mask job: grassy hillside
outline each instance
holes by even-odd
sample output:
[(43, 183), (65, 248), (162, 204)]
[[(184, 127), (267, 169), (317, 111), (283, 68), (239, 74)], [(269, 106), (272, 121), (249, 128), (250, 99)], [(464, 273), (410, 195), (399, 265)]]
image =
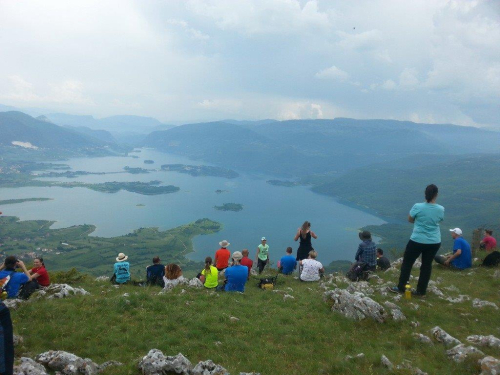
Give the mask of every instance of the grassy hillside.
[[(24, 344), (17, 349), (16, 356), (33, 356), (47, 350), (65, 350), (100, 363), (113, 359), (123, 362), (125, 366), (106, 369), (105, 374), (138, 374), (137, 363), (152, 347), (162, 350), (166, 356), (181, 352), (194, 363), (211, 358), (234, 374), (253, 371), (268, 375), (308, 374), (387, 374), (387, 369), (381, 365), (380, 358), (383, 353), (396, 365), (406, 361), (430, 374), (479, 374), (476, 356), (459, 365), (447, 358), (444, 345), (436, 342), (432, 345), (422, 344), (413, 337), (414, 332), (429, 335), (429, 330), (437, 325), (464, 343), (468, 335), (478, 334), (499, 336), (500, 315), (490, 307), (474, 309), (471, 302), (451, 303), (443, 300), (431, 293), (424, 299), (396, 302), (408, 319), (402, 322), (389, 321), (381, 324), (368, 320), (358, 322), (352, 321), (330, 310), (330, 304), (323, 301), (323, 290), (318, 283), (303, 283), (291, 277), (279, 277), (275, 292), (257, 289), (257, 277), (252, 277), (244, 293), (216, 293), (202, 289), (179, 287), (163, 295), (158, 295), (160, 288), (143, 288), (131, 286), (112, 287), (108, 282), (96, 282), (90, 277), (73, 284), (84, 288), (92, 294), (59, 300), (38, 300), (22, 305), (12, 313), (15, 333), (24, 336)], [(438, 287), (446, 296), (469, 295), (473, 298), (497, 302), (500, 279), (492, 277), (494, 270), (477, 268), (470, 272), (455, 272), (434, 267), (432, 280), (440, 280)], [(391, 283), (397, 279), (398, 271), (379, 274), (384, 282)], [(379, 302), (393, 301), (394, 295), (382, 296), (378, 291), (371, 297)], [(499, 357), (498, 349), (479, 348), (488, 355)], [(364, 353), (366, 358), (344, 361), (345, 356)], [(383, 285), (373, 279), (368, 284), (373, 288)], [(395, 370), (394, 374), (410, 374), (409, 370)], [(336, 280), (338, 287), (345, 288), (348, 284)], [(284, 301), (284, 293), (295, 297)], [(229, 317), (235, 317), (240, 320), (232, 323)], [(416, 328), (410, 322), (419, 322)]]

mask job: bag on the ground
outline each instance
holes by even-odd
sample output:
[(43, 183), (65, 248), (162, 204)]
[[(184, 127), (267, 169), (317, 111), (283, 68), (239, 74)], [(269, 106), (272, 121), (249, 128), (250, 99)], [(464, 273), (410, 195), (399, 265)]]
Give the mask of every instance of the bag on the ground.
[(368, 264), (364, 262), (355, 262), (351, 267), (347, 273), (346, 276), (350, 281), (354, 281), (367, 280), (368, 278)]
[(500, 252), (498, 251), (493, 251), (493, 252), (489, 254), (485, 257), (483, 261), (482, 266), (489, 267), (495, 267), (499, 265), (500, 263)]
[(278, 276), (273, 276), (275, 277), (267, 278), (262, 278), (259, 280), (258, 287), (262, 289), (266, 289), (270, 290), (274, 289), (277, 279)]

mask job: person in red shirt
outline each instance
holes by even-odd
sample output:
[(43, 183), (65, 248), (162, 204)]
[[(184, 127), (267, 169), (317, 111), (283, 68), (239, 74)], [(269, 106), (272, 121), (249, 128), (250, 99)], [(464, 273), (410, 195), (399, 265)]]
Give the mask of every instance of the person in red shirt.
[(251, 269), (253, 265), (253, 261), (247, 256), (249, 256), (249, 252), (248, 249), (243, 249), (242, 253), (243, 257), (241, 261), (240, 260), (240, 265), (242, 265), (248, 267), (248, 280), (249, 280), (251, 272)]
[(217, 252), (216, 250), (214, 263), (218, 271), (222, 271), (228, 267), (228, 262), (231, 255), (229, 250), (227, 250), (227, 247), (231, 244), (226, 240), (224, 240), (218, 243), (221, 247)]
[(492, 230), (485, 229), (484, 234), (485, 235), (483, 239), (480, 243), (480, 247), (487, 250), (488, 251), (490, 251), (496, 248), (497, 244), (496, 238), (492, 237)]
[(50, 279), (44, 263), (43, 258), (39, 257), (41, 258), (35, 258), (34, 261), (34, 266), (29, 272), (31, 276), (32, 280), (36, 280), (40, 286), (45, 287), (46, 287), (50, 285)]

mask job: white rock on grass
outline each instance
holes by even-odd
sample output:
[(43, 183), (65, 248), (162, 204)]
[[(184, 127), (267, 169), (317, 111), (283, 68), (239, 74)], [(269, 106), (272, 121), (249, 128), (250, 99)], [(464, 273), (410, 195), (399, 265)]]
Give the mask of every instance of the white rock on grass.
[(493, 275), (494, 278), (500, 278), (500, 270), (496, 270)]
[(448, 297), (444, 299), (447, 301), (453, 303), (460, 303), (465, 301), (469, 301), (470, 299), (471, 298), (467, 295), (458, 295), (460, 296), (454, 298), (452, 297)]
[(477, 345), (480, 346), (484, 346), (494, 348), (500, 348), (500, 339), (492, 335), (487, 336), (477, 335), (471, 335), (466, 338), (467, 341)]
[(432, 335), (437, 341), (442, 343), (446, 345), (457, 345), (462, 343), (457, 339), (450, 335), (445, 331), (438, 326), (434, 327), (430, 331)]
[(123, 363), (116, 361), (113, 360), (105, 362), (98, 366), (99, 372), (101, 372), (105, 370), (106, 368), (116, 366), (123, 366)]
[(88, 375), (93, 375), (98, 373), (98, 365), (88, 358), (83, 359), (71, 353), (63, 351), (50, 351), (39, 354), (36, 358), (36, 361), (56, 371), (60, 371), (65, 375), (82, 373)]
[(430, 345), (433, 345), (433, 343), (431, 339), (427, 336), (419, 333), (414, 333), (413, 335), (416, 339), (422, 343)]
[(95, 281), (98, 282), (108, 282), (110, 281), (110, 277), (108, 276), (98, 276), (100, 277), (96, 277)]
[(240, 319), (236, 317), (232, 316), (228, 319), (230, 319), (230, 321), (234, 323), (239, 321)]
[(498, 306), (495, 303), (478, 299), (479, 298), (477, 298), (472, 301), (472, 306), (475, 308), (492, 307), (496, 310), (498, 310)]
[(365, 357), (365, 354), (364, 353), (360, 353), (355, 356), (348, 355), (343, 359), (346, 361), (352, 360), (355, 359), (360, 359)]
[(14, 346), (18, 346), (22, 344), (23, 344), (24, 340), (22, 336), (17, 335), (13, 335), (13, 340)]
[(384, 304), (386, 306), (390, 309), (391, 313), (392, 316), (395, 321), (399, 321), (406, 320), (406, 318), (405, 316), (397, 305), (391, 302), (387, 301), (385, 301)]
[(340, 313), (349, 319), (358, 320), (362, 320), (367, 318), (371, 318), (377, 322), (382, 323), (387, 319), (387, 313), (381, 305), (375, 301), (361, 293), (357, 292), (352, 294), (345, 290), (338, 288), (332, 291), (325, 292), (324, 295), (325, 300), (331, 299), (333, 302), (332, 310)]
[(5, 305), (6, 306), (10, 309), (12, 310), (17, 309), (18, 306), (22, 304), (27, 302), (26, 300), (16, 299), (8, 299), (4, 301), (3, 301)]
[(71, 287), (70, 285), (66, 284), (51, 284), (51, 285), (38, 291), (34, 293), (32, 298), (37, 299), (43, 298), (46, 299), (54, 299), (65, 298), (77, 295), (87, 295), (91, 294), (82, 288)]
[(198, 278), (194, 277), (189, 281), (188, 286), (192, 288), (202, 288), (203, 286), (203, 284)]
[(381, 361), (382, 365), (391, 371), (393, 370), (394, 366), (390, 360), (384, 355), (381, 356)]
[(431, 292), (441, 298), (445, 298), (445, 296), (441, 290), (440, 290), (435, 286), (429, 286), (427, 290), (430, 292)]
[(44, 366), (36, 362), (30, 358), (25, 357), (21, 357), (21, 363), (14, 367), (14, 375), (48, 375)]
[(468, 347), (463, 344), (460, 344), (451, 349), (446, 351), (447, 354), (449, 358), (458, 363), (462, 362), (470, 355), (476, 354), (482, 356), (486, 355), (483, 352), (476, 348), (472, 346), (468, 346)]
[(143, 357), (139, 364), (139, 369), (143, 375), (159, 375), (171, 373), (185, 375), (189, 375), (192, 369), (192, 365), (190, 361), (180, 353), (176, 356), (166, 356), (159, 350), (153, 349), (148, 352), (148, 354)]
[(500, 374), (500, 360), (490, 356), (487, 356), (482, 359), (478, 361), (481, 367), (482, 373), (481, 371), (480, 375), (496, 375)]
[(360, 292), (366, 295), (371, 295), (375, 294), (373, 288), (371, 288), (369, 283), (365, 281), (361, 281), (357, 282), (353, 282), (345, 289), (351, 293)]
[(208, 361), (200, 361), (194, 368), (191, 372), (190, 374), (193, 375), (229, 375), (229, 374), (225, 368), (217, 364), (210, 360), (206, 360)]
[(289, 299), (293, 299), (295, 298), (291, 295), (287, 294), (285, 294), (283, 298), (284, 302), (285, 301)]

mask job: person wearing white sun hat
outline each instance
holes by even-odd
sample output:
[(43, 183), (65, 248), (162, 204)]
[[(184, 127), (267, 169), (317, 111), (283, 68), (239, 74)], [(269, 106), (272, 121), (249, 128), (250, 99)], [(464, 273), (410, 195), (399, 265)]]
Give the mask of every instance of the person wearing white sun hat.
[(124, 284), (130, 281), (131, 276), (130, 273), (130, 264), (126, 260), (129, 258), (123, 253), (119, 253), (116, 259), (116, 263), (114, 265), (114, 272), (113, 279), (116, 284)]

